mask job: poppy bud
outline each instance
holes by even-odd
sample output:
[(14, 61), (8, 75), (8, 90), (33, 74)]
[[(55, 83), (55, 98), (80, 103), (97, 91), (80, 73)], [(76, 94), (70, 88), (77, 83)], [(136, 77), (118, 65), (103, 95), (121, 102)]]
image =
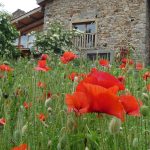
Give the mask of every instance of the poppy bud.
[(149, 99), (149, 97), (147, 93), (142, 93), (143, 98), (148, 99)]
[(3, 93), (3, 96), (6, 100), (9, 96), (9, 94), (7, 93)]
[(14, 131), (13, 138), (14, 136), (14, 140), (18, 142), (19, 141), (20, 141), (22, 134), (19, 130), (15, 130), (17, 131)]
[(46, 99), (45, 103), (45, 107), (49, 107), (51, 102), (51, 98), (47, 98), (49, 99)]
[(85, 150), (89, 150), (89, 149), (86, 145)]
[(61, 145), (61, 143), (58, 143), (57, 148), (57, 150), (62, 150)]
[[(22, 114), (25, 110), (24, 106), (21, 105), (20, 107), (20, 111)], [(22, 115), (21, 114), (21, 116), (22, 116)]]
[(133, 142), (132, 144), (134, 148), (137, 148), (138, 146), (138, 142), (139, 144), (138, 139), (139, 138), (135, 138), (134, 137)]
[(26, 123), (22, 128), (22, 134), (24, 135), (28, 127), (28, 125)]
[(126, 87), (125, 91), (126, 95), (130, 94), (129, 95), (131, 94), (129, 88), (128, 90)]
[(49, 127), (43, 120), (42, 124), (47, 128)]
[(112, 118), (112, 119), (109, 125), (109, 131), (111, 134), (115, 134), (119, 132), (121, 127), (121, 120), (116, 118)]
[(3, 64), (7, 65), (11, 65), (10, 64), (8, 61), (4, 61)]
[(67, 149), (66, 148), (67, 144), (66, 143), (66, 135), (62, 135), (59, 140), (59, 142), (57, 146), (57, 150)]
[(49, 106), (47, 110), (49, 114), (50, 113), (52, 112), (52, 108), (50, 107)]
[(52, 142), (50, 139), (48, 142), (48, 148), (49, 150)]
[(78, 82), (79, 79), (76, 75), (74, 78), (74, 82)]
[(147, 116), (149, 113), (149, 107), (145, 105), (143, 105), (142, 107), (141, 105), (141, 110), (140, 110), (142, 115), (145, 116)]

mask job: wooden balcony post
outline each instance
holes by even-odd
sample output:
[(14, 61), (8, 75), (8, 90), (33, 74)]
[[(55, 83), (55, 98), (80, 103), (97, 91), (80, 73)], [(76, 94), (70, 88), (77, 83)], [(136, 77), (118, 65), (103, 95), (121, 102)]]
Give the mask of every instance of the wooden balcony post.
[(75, 47), (82, 49), (89, 49), (96, 48), (96, 44), (97, 46), (96, 42), (97, 36), (96, 38), (97, 34), (95, 33), (82, 33), (81, 35), (74, 37), (73, 42)]

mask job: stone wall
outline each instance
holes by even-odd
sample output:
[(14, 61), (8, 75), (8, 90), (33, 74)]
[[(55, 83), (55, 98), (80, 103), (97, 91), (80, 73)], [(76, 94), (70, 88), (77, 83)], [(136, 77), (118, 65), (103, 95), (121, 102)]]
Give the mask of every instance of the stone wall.
[(147, 3), (147, 13), (146, 20), (147, 18), (146, 31), (146, 53), (148, 62), (150, 65), (150, 1), (148, 0)]
[(148, 57), (149, 43), (145, 38), (150, 36), (146, 33), (149, 29), (147, 26), (148, 18), (147, 11), (148, 13), (147, 4), (146, 0), (52, 0), (54, 1), (49, 1), (45, 7), (45, 29), (46, 27), (46, 22), (52, 22), (55, 20), (63, 22), (66, 27), (70, 29), (71, 21), (78, 19), (80, 20), (85, 19), (97, 19), (97, 31), (98, 35), (97, 40), (98, 41), (97, 45), (97, 49), (110, 50), (114, 50), (119, 47), (127, 46), (129, 42), (136, 48), (135, 57), (140, 55), (143, 60), (146, 60), (145, 57)]

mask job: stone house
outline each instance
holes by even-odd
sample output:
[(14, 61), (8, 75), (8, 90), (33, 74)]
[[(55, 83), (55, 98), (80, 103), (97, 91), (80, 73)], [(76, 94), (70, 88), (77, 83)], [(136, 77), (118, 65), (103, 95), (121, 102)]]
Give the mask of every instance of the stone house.
[(77, 39), (76, 45), (84, 51), (101, 50), (113, 50), (119, 47), (126, 46), (130, 43), (133, 45), (136, 50), (136, 55), (140, 55), (142, 59), (143, 58), (149, 62), (150, 40), (149, 41), (150, 31), (150, 1), (148, 0), (37, 0), (37, 2), (40, 6), (44, 8), (44, 26), (46, 29), (46, 22), (51, 22), (55, 20), (59, 20), (64, 23), (66, 27), (71, 28), (76, 28), (86, 33), (79, 39)]
[(47, 27), (47, 22), (59, 21), (63, 23), (67, 29), (75, 29), (79, 30), (83, 33), (81, 36), (74, 39), (74, 44), (79, 50), (85, 54), (89, 55), (95, 55), (95, 53), (103, 53), (111, 51), (112, 52), (116, 49), (120, 47), (127, 47), (129, 43), (133, 46), (135, 51), (134, 55), (136, 59), (138, 55), (145, 61), (143, 62), (149, 63), (150, 55), (149, 51), (150, 51), (150, 0), (36, 0), (40, 7), (42, 8), (44, 16), (43, 28), (46, 29)]
[(21, 51), (23, 55), (30, 55), (30, 50), (33, 45), (35, 38), (33, 34), (29, 34), (33, 31), (41, 31), (43, 30), (44, 20), (44, 15), (43, 11), (41, 7), (39, 7), (27, 12), (25, 12), (19, 9), (15, 11), (12, 15), (12, 21), (11, 19), (12, 24), (16, 27), (19, 32), (20, 30), (20, 34), (18, 38), (15, 42), (16, 46), (18, 46)]

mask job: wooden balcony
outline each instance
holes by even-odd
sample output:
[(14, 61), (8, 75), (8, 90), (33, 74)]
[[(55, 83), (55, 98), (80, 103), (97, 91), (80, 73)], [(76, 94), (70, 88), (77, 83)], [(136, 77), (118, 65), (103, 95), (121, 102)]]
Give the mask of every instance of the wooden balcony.
[(87, 50), (96, 48), (97, 41), (96, 43), (97, 39), (97, 34), (95, 33), (83, 33), (78, 36), (74, 37), (73, 42), (74, 46), (79, 49), (86, 49)]
[(31, 52), (29, 48), (25, 48), (21, 45), (17, 46), (17, 47), (20, 51), (22, 57), (26, 57), (31, 55)]

